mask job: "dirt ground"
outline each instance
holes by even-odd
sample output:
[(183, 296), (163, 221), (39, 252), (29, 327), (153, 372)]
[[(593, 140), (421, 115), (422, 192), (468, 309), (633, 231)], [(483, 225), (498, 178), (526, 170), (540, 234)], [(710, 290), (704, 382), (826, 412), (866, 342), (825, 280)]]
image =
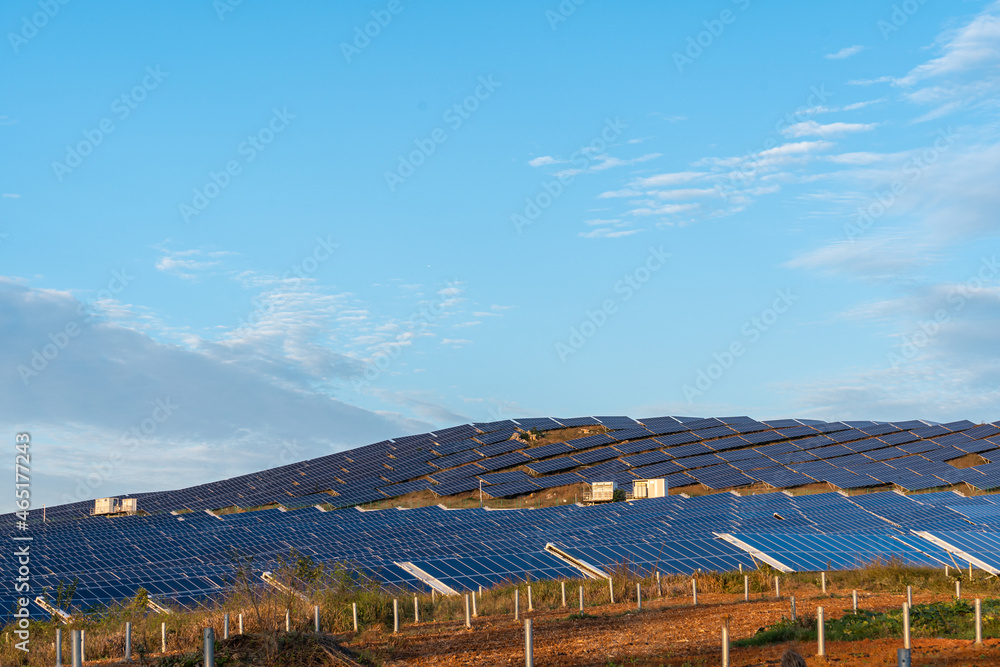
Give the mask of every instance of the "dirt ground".
[[(744, 603), (739, 595), (700, 595), (697, 608), (678, 598), (648, 601), (640, 613), (631, 605), (606, 605), (588, 609), (585, 618), (571, 617), (576, 608), (534, 612), (524, 615), (533, 619), (534, 657), (536, 666), (603, 665), (632, 665), (709, 666), (721, 664), (721, 625), (728, 616), (732, 640), (751, 636), (759, 629), (789, 614), (789, 600), (761, 600)], [(462, 665), (524, 665), (524, 626), (509, 616), (473, 619), (473, 630), (466, 630), (463, 623), (429, 623), (404, 627), (399, 636), (373, 631), (354, 637), (342, 637), (345, 648), (385, 660), (385, 665), (436, 665), (455, 667)], [(987, 639), (985, 647), (976, 648), (967, 640), (937, 639), (913, 639), (913, 665), (969, 665), (1000, 664), (1000, 639)], [(833, 664), (848, 666), (896, 665), (896, 650), (902, 646), (902, 639), (858, 642), (827, 642), (827, 658), (816, 657), (816, 643), (803, 643), (796, 647), (810, 665)], [(778, 665), (787, 645), (730, 649), (732, 666)], [(851, 611), (850, 592), (844, 597), (797, 598), (798, 614), (815, 613), (817, 606), (824, 606), (826, 618), (836, 618)], [(906, 596), (863, 596), (858, 603), (863, 609), (882, 610), (901, 605)], [(913, 595), (916, 603), (950, 599), (946, 595)]]

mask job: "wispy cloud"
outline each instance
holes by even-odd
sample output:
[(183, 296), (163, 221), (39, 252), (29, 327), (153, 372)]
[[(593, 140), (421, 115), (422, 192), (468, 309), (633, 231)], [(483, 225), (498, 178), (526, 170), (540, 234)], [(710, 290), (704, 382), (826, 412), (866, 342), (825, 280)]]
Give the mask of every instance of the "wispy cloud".
[(794, 124), (783, 129), (782, 133), (786, 136), (797, 138), (807, 136), (830, 137), (845, 134), (869, 131), (875, 129), (879, 124), (871, 123), (866, 124), (837, 122), (825, 124), (821, 124), (811, 120)]
[(845, 59), (855, 55), (863, 51), (866, 47), (859, 45), (852, 45), (854, 46), (845, 47), (836, 52), (824, 55), (824, 57), (828, 59)]

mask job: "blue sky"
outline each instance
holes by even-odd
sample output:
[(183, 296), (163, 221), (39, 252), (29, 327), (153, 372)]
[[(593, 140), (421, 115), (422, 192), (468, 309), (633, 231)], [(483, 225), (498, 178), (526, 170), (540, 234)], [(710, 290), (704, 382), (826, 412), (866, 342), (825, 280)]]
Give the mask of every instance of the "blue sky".
[(5, 433), (32, 432), (35, 504), (199, 483), (437, 426), (520, 416), (608, 414), (897, 419), (996, 420), (998, 415), (1000, 266), (996, 264), (999, 190), (1000, 4), (849, 2), (826, 5), (748, 0), (689, 3), (508, 2), (466, 4), (399, 1), (281, 5), (108, 3), (95, 7), (53, 2), (4, 2), (0, 123), (0, 422)]

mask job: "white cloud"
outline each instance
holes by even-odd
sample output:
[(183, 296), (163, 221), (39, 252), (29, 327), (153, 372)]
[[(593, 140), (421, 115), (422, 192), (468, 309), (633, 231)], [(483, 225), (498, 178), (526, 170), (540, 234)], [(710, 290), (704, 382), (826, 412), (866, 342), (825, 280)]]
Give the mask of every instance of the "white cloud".
[(846, 59), (863, 51), (866, 47), (859, 45), (854, 45), (849, 47), (845, 47), (836, 52), (825, 55), (825, 58), (830, 59)]
[(640, 178), (635, 181), (637, 185), (644, 188), (670, 186), (701, 179), (709, 175), (707, 172), (694, 172), (689, 171), (683, 172), (666, 173), (648, 177)]
[(550, 156), (541, 156), (533, 159), (528, 162), (529, 165), (533, 167), (537, 167), (549, 165), (556, 164), (562, 161), (556, 159)]
[(820, 124), (815, 121), (804, 121), (782, 129), (782, 135), (793, 137), (813, 136), (828, 137), (844, 134), (869, 131), (877, 127), (878, 123), (871, 123), (867, 124), (838, 122), (826, 124)]
[(909, 86), (932, 77), (949, 76), (974, 70), (995, 68), (1000, 62), (1000, 16), (996, 15), (1000, 7), (1000, 3), (995, 3), (967, 25), (947, 32), (938, 39), (942, 56), (917, 66), (905, 76), (895, 81), (896, 85)]
[(21, 197), (21, 195), (20, 194), (10, 193), (5, 193), (1, 196), (4, 198), (9, 198), (16, 199)]
[(222, 258), (236, 254), (228, 251), (206, 251), (198, 249), (193, 249), (181, 251), (172, 251), (162, 246), (157, 247), (164, 254), (155, 264), (156, 270), (174, 274), (186, 280), (192, 280), (198, 278), (198, 274), (222, 266)]
[(586, 232), (580, 232), (579, 236), (583, 238), (620, 238), (630, 236), (639, 233), (644, 230), (638, 229), (624, 229), (613, 227), (608, 228), (599, 228)]

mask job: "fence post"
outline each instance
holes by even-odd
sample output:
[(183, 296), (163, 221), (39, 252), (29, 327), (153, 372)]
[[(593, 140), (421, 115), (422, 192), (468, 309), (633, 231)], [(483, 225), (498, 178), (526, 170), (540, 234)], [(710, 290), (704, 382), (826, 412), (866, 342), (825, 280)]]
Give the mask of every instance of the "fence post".
[(584, 611), (584, 589), (582, 585), (579, 588), (579, 608), (581, 613), (585, 612)]
[(352, 603), (353, 617), (353, 622), (354, 632), (357, 633), (358, 629), (357, 602)]
[(519, 589), (515, 589), (514, 596), (514, 617), (515, 621), (520, 620), (519, 595)]
[(320, 610), (319, 605), (314, 605), (314, 623), (315, 633), (319, 635), (321, 627), (320, 624)]
[(466, 627), (471, 628), (470, 602), (469, 594), (465, 594), (465, 607)]
[(125, 627), (125, 640), (124, 659), (127, 663), (131, 661), (132, 633), (132, 622), (126, 622)]
[(790, 601), (791, 605), (790, 612), (790, 620), (794, 622), (796, 619), (796, 608), (795, 597), (791, 595)]
[(167, 649), (167, 643), (166, 639), (167, 635), (166, 630), (166, 626), (165, 622), (161, 622), (161, 653), (166, 653)]
[(57, 628), (55, 632), (55, 667), (62, 667), (62, 630)]
[(981, 599), (977, 598), (975, 600), (975, 646), (982, 646), (982, 626), (981, 603)]
[(749, 579), (747, 575), (744, 575), (744, 601), (749, 603)]
[(398, 634), (399, 630), (399, 622), (398, 603), (398, 599), (394, 598), (393, 602), (394, 624), (394, 628), (393, 632)]
[(567, 607), (566, 598), (565, 581), (562, 581), (561, 584), (562, 603), (562, 607)]
[(777, 599), (780, 599), (780, 581), (778, 576), (774, 577), (775, 590), (775, 594)]
[(413, 599), (414, 601), (414, 624), (419, 623), (419, 610), (418, 597), (415, 595)]
[(722, 637), (722, 667), (730, 667), (730, 644), (729, 633), (728, 618), (723, 622), (721, 631)]
[(818, 650), (817, 655), (823, 658), (826, 654), (825, 649), (825, 630), (824, 607), (818, 607), (817, 616), (818, 640)]
[(223, 620), (223, 639), (228, 641), (230, 633), (230, 617), (229, 613), (225, 613)]
[(691, 581), (692, 583), (692, 588), (693, 606), (697, 606), (698, 602), (697, 587), (697, 580), (693, 577)]
[(642, 608), (641, 588), (641, 584), (637, 582), (636, 584), (637, 598), (637, 609), (641, 610)]
[(532, 592), (532, 587), (527, 585), (527, 591), (528, 611), (531, 612), (533, 611)]
[(912, 586), (907, 585), (907, 604), (912, 608), (913, 603), (912, 602)]
[(525, 660), (526, 667), (533, 667), (534, 664), (533, 659), (533, 640), (532, 619), (525, 619)]
[(857, 614), (858, 608), (858, 599), (857, 590), (855, 589), (852, 596), (853, 598), (853, 610), (855, 614)]
[(826, 572), (824, 571), (825, 572), (821, 572), (821, 581), (822, 593), (825, 594), (827, 593), (827, 589)]
[(610, 604), (614, 604), (613, 578), (608, 578), (609, 586)]
[(71, 653), (72, 667), (82, 667), (81, 645), (80, 630), (71, 630)]
[(904, 602), (903, 609), (903, 635), (904, 649), (911, 649), (910, 636), (910, 606)]
[(204, 629), (204, 667), (214, 667), (214, 630), (210, 627)]

